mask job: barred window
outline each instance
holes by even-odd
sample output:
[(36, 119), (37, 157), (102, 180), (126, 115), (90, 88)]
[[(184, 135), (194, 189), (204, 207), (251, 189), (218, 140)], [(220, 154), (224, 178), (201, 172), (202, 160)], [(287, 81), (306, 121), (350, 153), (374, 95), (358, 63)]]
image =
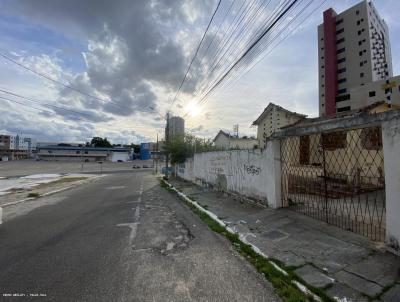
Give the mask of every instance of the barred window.
[(364, 149), (369, 150), (378, 150), (382, 149), (382, 139), (381, 128), (379, 127), (372, 127), (370, 128), (366, 128), (362, 129), (360, 137), (361, 141), (361, 145)]
[(333, 151), (337, 149), (346, 148), (347, 146), (347, 132), (345, 131), (336, 131), (338, 132), (326, 133), (322, 133), (321, 138), (322, 147), (326, 150)]

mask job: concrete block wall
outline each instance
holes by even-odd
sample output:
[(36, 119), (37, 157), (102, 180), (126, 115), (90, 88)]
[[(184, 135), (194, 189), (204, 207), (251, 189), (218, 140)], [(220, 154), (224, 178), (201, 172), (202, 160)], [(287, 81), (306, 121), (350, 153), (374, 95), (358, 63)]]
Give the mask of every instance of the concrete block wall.
[(211, 152), (195, 154), (194, 158), (189, 160), (178, 168), (178, 175), (187, 180), (201, 184), (211, 185), (215, 188), (220, 190), (239, 194), (256, 200), (265, 204), (273, 208), (281, 207), (281, 178), (280, 155), (280, 148), (279, 141), (272, 141), (267, 144), (266, 149), (262, 151), (258, 150), (242, 150)]

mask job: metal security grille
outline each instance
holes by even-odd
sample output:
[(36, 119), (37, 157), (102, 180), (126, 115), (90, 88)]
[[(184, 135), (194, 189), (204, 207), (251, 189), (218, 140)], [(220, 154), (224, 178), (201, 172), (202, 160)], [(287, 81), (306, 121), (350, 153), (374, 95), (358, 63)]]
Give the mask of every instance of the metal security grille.
[(381, 127), (370, 127), (366, 128), (284, 138), (281, 144), (282, 172), (282, 193), (284, 205), (288, 206), (294, 210), (350, 231), (366, 236), (375, 241), (383, 241), (385, 237), (385, 191)]

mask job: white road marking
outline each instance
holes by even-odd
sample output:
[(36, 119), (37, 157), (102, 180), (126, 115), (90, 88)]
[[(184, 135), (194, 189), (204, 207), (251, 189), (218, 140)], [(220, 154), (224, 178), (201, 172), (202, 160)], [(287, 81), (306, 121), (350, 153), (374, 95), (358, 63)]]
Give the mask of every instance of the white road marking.
[[(137, 227), (139, 223), (140, 215), (140, 205), (137, 205), (136, 208), (132, 208), (132, 210), (135, 210), (134, 217), (134, 222), (130, 223), (125, 223), (117, 224), (117, 226), (122, 227), (128, 227), (132, 230), (131, 231), (129, 238), (129, 244), (131, 247), (137, 234)], [(143, 185), (141, 185), (140, 188), (140, 195), (136, 201), (126, 202), (129, 203), (141, 203), (142, 199), (142, 195)]]
[(129, 238), (129, 245), (132, 245), (133, 242), (136, 237), (137, 233), (137, 226), (139, 223), (140, 222), (135, 222), (133, 223), (125, 223), (119, 224), (116, 226), (121, 227), (127, 227), (131, 228), (131, 232)]
[(106, 187), (106, 190), (117, 190), (126, 188), (126, 186), (109, 186), (111, 187)]

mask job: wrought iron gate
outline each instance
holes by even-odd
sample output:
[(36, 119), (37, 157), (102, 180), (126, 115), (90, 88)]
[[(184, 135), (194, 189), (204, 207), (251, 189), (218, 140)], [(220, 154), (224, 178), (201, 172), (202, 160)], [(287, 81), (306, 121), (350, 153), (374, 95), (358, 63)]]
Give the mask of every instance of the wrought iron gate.
[(290, 137), (283, 139), (281, 145), (282, 173), (282, 189), (283, 203), (294, 210), (342, 228), (368, 237), (373, 240), (383, 241), (385, 237), (385, 192), (382, 139), (380, 126), (366, 128)]

